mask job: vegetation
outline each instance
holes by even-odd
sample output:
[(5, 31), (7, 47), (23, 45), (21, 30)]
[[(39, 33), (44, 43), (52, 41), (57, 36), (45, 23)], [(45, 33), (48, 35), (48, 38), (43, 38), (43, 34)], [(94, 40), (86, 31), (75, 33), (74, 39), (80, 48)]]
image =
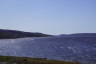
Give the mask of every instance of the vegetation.
[[(31, 58), (25, 57), (21, 57), (7, 56), (0, 56), (0, 62), (7, 62), (5, 63), (8, 64), (15, 64), (13, 63), (20, 64), (80, 64), (77, 62), (68, 62), (62, 61), (52, 60), (48, 60), (45, 58)], [(2, 63), (0, 63), (0, 64), (1, 64)]]

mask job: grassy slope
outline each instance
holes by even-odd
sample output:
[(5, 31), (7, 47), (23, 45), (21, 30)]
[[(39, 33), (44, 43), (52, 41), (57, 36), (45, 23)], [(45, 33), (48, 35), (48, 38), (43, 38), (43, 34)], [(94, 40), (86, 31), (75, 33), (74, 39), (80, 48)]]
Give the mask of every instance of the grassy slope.
[(7, 62), (9, 64), (13, 63), (20, 64), (80, 64), (77, 62), (70, 62), (60, 61), (52, 60), (48, 60), (45, 58), (31, 58), (25, 57), (21, 57), (7, 56), (0, 56), (0, 62)]

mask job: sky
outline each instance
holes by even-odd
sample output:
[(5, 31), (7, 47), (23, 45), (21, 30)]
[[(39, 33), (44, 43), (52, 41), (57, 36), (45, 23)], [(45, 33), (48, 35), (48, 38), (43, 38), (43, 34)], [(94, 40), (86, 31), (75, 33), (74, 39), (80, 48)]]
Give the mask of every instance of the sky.
[(96, 33), (96, 0), (0, 0), (0, 29), (6, 29), (17, 30), (31, 32), (39, 32), (47, 34), (63, 34), (80, 33)]

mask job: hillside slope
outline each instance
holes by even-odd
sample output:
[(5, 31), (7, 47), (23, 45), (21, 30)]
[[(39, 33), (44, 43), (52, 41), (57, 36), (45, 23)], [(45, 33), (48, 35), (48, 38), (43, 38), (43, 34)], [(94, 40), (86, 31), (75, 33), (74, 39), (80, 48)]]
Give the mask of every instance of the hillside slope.
[(52, 36), (50, 35), (40, 33), (36, 33), (26, 32), (14, 30), (8, 30), (0, 29), (0, 39), (5, 39), (18, 38), (31, 37), (43, 37)]

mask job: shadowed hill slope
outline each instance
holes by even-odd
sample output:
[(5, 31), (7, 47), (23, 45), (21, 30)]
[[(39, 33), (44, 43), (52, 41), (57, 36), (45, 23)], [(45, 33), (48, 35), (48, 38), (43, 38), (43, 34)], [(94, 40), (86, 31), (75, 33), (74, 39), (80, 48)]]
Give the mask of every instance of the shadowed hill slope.
[(52, 36), (50, 35), (40, 33), (36, 33), (26, 32), (14, 30), (8, 30), (0, 29), (0, 39), (4, 39), (17, 38), (30, 37), (43, 37)]

